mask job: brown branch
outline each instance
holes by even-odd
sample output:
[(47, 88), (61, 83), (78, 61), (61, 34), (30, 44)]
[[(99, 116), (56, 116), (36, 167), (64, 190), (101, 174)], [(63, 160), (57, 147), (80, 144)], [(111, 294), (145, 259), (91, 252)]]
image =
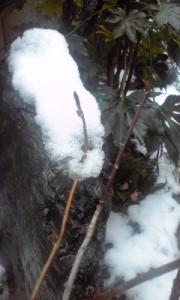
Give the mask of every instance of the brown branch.
[(161, 276), (167, 273), (179, 268), (180, 266), (180, 259), (178, 259), (170, 263), (164, 265), (158, 268), (154, 269), (151, 270), (145, 273), (141, 274), (134, 278), (126, 282), (107, 291), (92, 298), (91, 300), (105, 300), (110, 298), (111, 297), (115, 296), (119, 296), (126, 291), (140, 284), (153, 279), (157, 277)]
[(73, 287), (74, 281), (80, 265), (81, 261), (86, 249), (89, 244), (94, 233), (97, 221), (102, 210), (105, 202), (108, 196), (109, 191), (111, 187), (115, 176), (117, 171), (119, 168), (120, 162), (124, 151), (130, 138), (132, 132), (140, 113), (146, 100), (147, 99), (150, 92), (151, 87), (151, 83), (150, 83), (147, 90), (146, 90), (143, 98), (135, 114), (126, 136), (123, 144), (119, 151), (110, 176), (103, 193), (99, 201), (94, 214), (89, 225), (87, 229), (86, 235), (83, 242), (80, 247), (77, 254), (70, 274), (67, 282), (66, 283), (66, 288), (65, 288), (62, 300), (69, 300), (70, 295)]
[[(61, 227), (57, 241), (55, 241), (53, 247), (49, 256), (45, 264), (39, 277), (36, 282), (35, 286), (29, 300), (35, 300), (38, 294), (41, 287), (43, 281), (54, 259), (62, 241), (64, 234), (68, 216), (70, 208), (76, 188), (78, 181), (79, 176), (77, 175), (76, 175), (72, 186), (68, 200), (66, 205), (65, 212), (63, 216), (63, 219)], [(84, 153), (80, 163), (84, 163), (85, 160), (87, 155), (88, 147), (88, 139), (86, 123), (85, 121), (84, 114), (81, 107), (79, 98), (76, 92), (74, 90), (74, 96), (78, 110), (77, 112), (79, 116), (82, 119), (84, 136)]]
[(180, 298), (180, 268), (177, 273), (177, 275), (175, 279), (174, 280), (172, 289), (171, 294), (169, 300), (179, 300)]
[(61, 228), (59, 234), (59, 236), (57, 240), (54, 244), (51, 252), (45, 264), (39, 277), (36, 282), (35, 286), (32, 293), (30, 297), (30, 300), (35, 300), (38, 294), (43, 281), (54, 259), (60, 245), (63, 237), (66, 225), (67, 219), (69, 212), (71, 204), (73, 197), (77, 184), (78, 180), (78, 176), (76, 174), (70, 193), (67, 203), (64, 215), (63, 214), (63, 219)]
[(133, 50), (131, 54), (129, 67), (129, 71), (128, 78), (126, 82), (125, 93), (126, 94), (129, 88), (129, 86), (131, 82), (132, 77), (134, 68), (137, 55), (138, 51), (138, 49), (141, 37), (141, 34), (138, 34), (136, 43), (132, 45), (133, 49)]
[(77, 108), (78, 108), (77, 112), (78, 116), (82, 119), (84, 135), (84, 145), (83, 149), (84, 153), (82, 159), (81, 158), (81, 163), (85, 163), (84, 162), (87, 156), (88, 146), (88, 141), (87, 128), (85, 120), (84, 114), (81, 107), (79, 97), (75, 91), (74, 92), (74, 97), (76, 104)]
[(120, 148), (118, 153), (110, 176), (103, 193), (101, 199), (99, 200), (99, 204), (102, 205), (103, 205), (106, 200), (107, 197), (110, 189), (112, 185), (114, 178), (119, 168), (122, 157), (122, 156), (127, 145), (133, 130), (138, 118), (141, 111), (143, 107), (145, 102), (149, 95), (151, 87), (151, 83), (150, 83), (147, 89), (144, 93), (144, 96), (140, 103), (140, 104), (135, 114), (131, 124), (126, 135), (124, 142)]

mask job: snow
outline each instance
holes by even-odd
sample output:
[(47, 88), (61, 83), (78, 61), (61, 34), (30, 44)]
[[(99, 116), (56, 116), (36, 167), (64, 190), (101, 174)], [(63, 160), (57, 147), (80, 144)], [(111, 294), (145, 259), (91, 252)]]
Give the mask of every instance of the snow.
[(154, 91), (157, 92), (161, 92), (162, 94), (158, 96), (156, 96), (155, 101), (160, 105), (162, 105), (166, 99), (169, 95), (180, 95), (180, 91), (178, 91), (178, 90), (175, 86), (171, 85), (168, 85), (166, 89), (160, 90), (160, 88), (155, 88)]
[[(35, 105), (37, 116), (36, 114), (35, 120), (41, 127), (44, 143), (50, 158), (58, 163), (59, 168), (73, 178), (75, 174), (79, 174), (82, 179), (93, 176), (94, 177), (98, 176), (101, 171), (104, 157), (102, 150), (102, 137), (104, 134), (104, 129), (100, 120), (100, 112), (96, 100), (84, 87), (81, 81), (77, 65), (69, 53), (68, 46), (63, 36), (55, 30), (34, 28), (24, 32), (23, 36), (18, 38), (12, 43), (8, 59), (9, 69), (12, 75), (13, 88), (19, 92), (24, 101)], [(73, 96), (74, 90), (78, 94), (86, 122), (90, 149), (87, 154), (87, 158), (84, 164), (80, 162), (83, 156), (84, 135), (83, 132), (82, 120), (78, 115), (75, 100)]]
[[(106, 286), (111, 286), (118, 278), (122, 278), (126, 281), (131, 279), (138, 274), (163, 265), (178, 258), (180, 255), (175, 234), (180, 221), (180, 205), (171, 197), (175, 193), (180, 193), (180, 187), (175, 181), (173, 173), (173, 166), (167, 161), (165, 155), (159, 161), (160, 174), (157, 183), (167, 183), (165, 188), (147, 196), (140, 204), (130, 206), (126, 214), (111, 212), (106, 227), (106, 243), (112, 243), (113, 247), (106, 251), (105, 262), (108, 265), (111, 276), (105, 283)], [(156, 299), (161, 300), (168, 300), (172, 287), (172, 283), (177, 271), (174, 271), (129, 290), (126, 294), (129, 300), (152, 300)]]

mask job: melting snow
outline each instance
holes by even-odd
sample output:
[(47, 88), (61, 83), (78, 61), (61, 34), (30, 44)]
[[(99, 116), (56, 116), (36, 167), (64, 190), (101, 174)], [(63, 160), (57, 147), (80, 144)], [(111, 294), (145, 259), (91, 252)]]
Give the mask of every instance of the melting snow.
[[(45, 146), (51, 158), (58, 162), (60, 168), (64, 170), (68, 169), (69, 176), (73, 178), (76, 173), (80, 174), (82, 179), (88, 177), (94, 177), (98, 176), (102, 168), (104, 155), (102, 151), (102, 137), (104, 134), (104, 129), (100, 120), (100, 112), (96, 100), (84, 87), (79, 76), (78, 68), (75, 62), (69, 53), (68, 46), (63, 36), (58, 32), (54, 30), (33, 28), (24, 32), (23, 36), (18, 38), (12, 43), (8, 60), (9, 68), (12, 75), (12, 82), (15, 90), (19, 91), (25, 102), (34, 103), (37, 112), (36, 121), (41, 127)], [(83, 166), (80, 162), (83, 154), (84, 137), (82, 122), (81, 118), (77, 114), (77, 109), (73, 95), (74, 91), (78, 94), (82, 109), (84, 113), (87, 126), (88, 137), (90, 145), (90, 149), (87, 154), (87, 158)]]

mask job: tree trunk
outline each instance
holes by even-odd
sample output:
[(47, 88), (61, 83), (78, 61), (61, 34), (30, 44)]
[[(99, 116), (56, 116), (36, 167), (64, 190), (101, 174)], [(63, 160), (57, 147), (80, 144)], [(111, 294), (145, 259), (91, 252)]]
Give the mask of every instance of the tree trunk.
[[(52, 232), (58, 234), (67, 198), (71, 187), (72, 181), (59, 171), (55, 162), (50, 161), (44, 147), (40, 129), (34, 120), (35, 112), (34, 107), (24, 102), (12, 88), (10, 76), (5, 65), (2, 63), (0, 73), (0, 174), (0, 263), (6, 268), (8, 286), (10, 295), (9, 299), (18, 300), (24, 300), (28, 298), (47, 258), (52, 247)], [(103, 187), (103, 175), (96, 179), (91, 178), (79, 184), (72, 205), (63, 242), (56, 258), (41, 289), (38, 300), (54, 300), (61, 299), (62, 293), (78, 248), (82, 241), (88, 224), (92, 216)], [(71, 299), (76, 300), (87, 299), (94, 294), (100, 283), (99, 276), (100, 271), (99, 264), (103, 256), (102, 249), (104, 233), (103, 228), (110, 208), (108, 203), (101, 217), (94, 237), (83, 260), (76, 282)]]

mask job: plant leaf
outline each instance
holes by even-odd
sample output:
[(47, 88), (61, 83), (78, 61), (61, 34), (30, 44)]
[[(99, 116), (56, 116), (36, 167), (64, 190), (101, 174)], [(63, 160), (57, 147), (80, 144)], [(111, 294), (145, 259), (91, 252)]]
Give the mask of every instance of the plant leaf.
[(109, 11), (113, 14), (108, 18), (107, 17), (106, 22), (117, 24), (113, 30), (114, 34), (114, 38), (117, 38), (121, 36), (125, 33), (127, 33), (126, 34), (130, 40), (134, 42), (136, 37), (136, 31), (140, 31), (143, 35), (145, 32), (145, 27), (146, 29), (148, 23), (146, 19), (146, 14), (137, 10), (138, 9), (134, 9), (130, 11), (128, 17), (126, 14), (124, 10), (120, 8), (119, 9), (112, 9)]
[(139, 192), (135, 191), (131, 194), (131, 201), (136, 202), (137, 201), (139, 196)]
[(123, 140), (128, 129), (127, 116), (125, 111), (122, 107), (120, 103), (120, 99), (118, 94), (112, 89), (110, 87), (105, 86), (101, 87), (100, 87), (97, 94), (97, 98), (99, 99), (99, 103), (102, 113), (102, 123), (104, 124), (105, 128), (105, 136), (112, 134), (113, 140), (115, 145), (118, 147)]
[(119, 22), (117, 26), (115, 27), (113, 31), (114, 35), (114, 38), (117, 38), (121, 36), (125, 33), (126, 28), (126, 24), (124, 20), (123, 22)]
[(180, 95), (169, 95), (161, 107), (161, 109), (157, 115), (160, 119), (164, 128), (165, 134), (165, 143), (169, 156), (174, 163), (177, 164), (178, 156), (179, 158), (180, 148)]
[(125, 31), (129, 39), (133, 42), (135, 41), (136, 35), (136, 29), (133, 27), (132, 23), (128, 22), (128, 20), (126, 20), (125, 27)]
[(71, 49), (85, 56), (88, 56), (88, 53), (86, 48), (84, 44), (84, 43), (86, 40), (86, 39), (82, 37), (77, 34), (74, 34), (70, 35), (67, 39), (67, 40), (70, 45)]

